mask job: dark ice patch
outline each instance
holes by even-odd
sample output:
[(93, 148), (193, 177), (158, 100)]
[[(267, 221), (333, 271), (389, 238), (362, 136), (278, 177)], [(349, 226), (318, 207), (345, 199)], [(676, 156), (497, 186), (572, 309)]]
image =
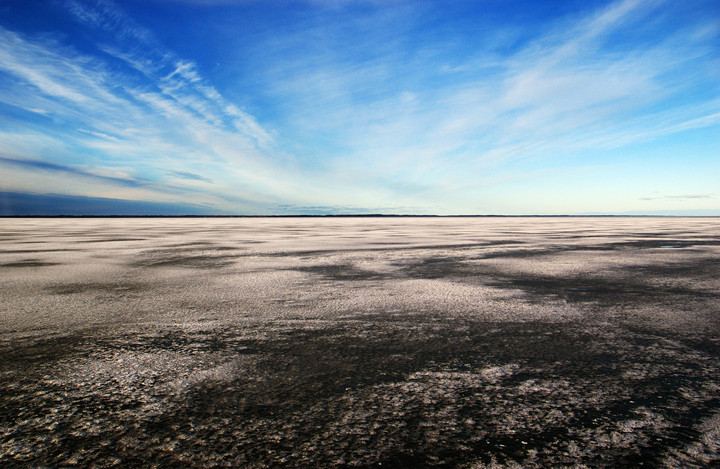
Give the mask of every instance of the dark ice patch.
[(654, 304), (662, 304), (679, 300), (702, 299), (712, 297), (720, 297), (717, 293), (710, 292), (698, 289), (679, 286), (666, 286), (653, 284), (641, 278), (632, 278), (622, 277), (615, 280), (572, 276), (550, 277), (542, 277), (528, 274), (522, 275), (517, 274), (507, 275), (498, 274), (488, 280), (489, 285), (504, 288), (510, 287), (522, 289), (531, 295), (528, 299), (542, 303), (548, 296), (570, 302), (578, 302), (582, 303), (593, 302), (604, 306), (615, 305)]
[(221, 268), (232, 264), (238, 256), (231, 256), (189, 255), (187, 256), (169, 256), (164, 258), (144, 260), (135, 262), (134, 265), (138, 267), (181, 267), (207, 269)]
[[(479, 259), (493, 259), (497, 258), (520, 259), (532, 258), (552, 255), (561, 253), (585, 251), (589, 252), (600, 251), (622, 251), (640, 249), (671, 249), (690, 248), (700, 246), (716, 246), (720, 245), (720, 240), (716, 239), (697, 239), (689, 240), (667, 239), (656, 239), (652, 240), (638, 240), (592, 244), (581, 244), (575, 245), (559, 244), (550, 248), (528, 249), (514, 249), (488, 252), (480, 254), (472, 258)], [(568, 237), (562, 237), (563, 240)]]
[(226, 267), (234, 263), (237, 258), (242, 256), (238, 254), (217, 254), (220, 252), (227, 252), (227, 249), (217, 249), (213, 248), (209, 249), (175, 248), (163, 248), (142, 252), (139, 258), (130, 264), (136, 267), (148, 267), (152, 268), (167, 267), (182, 267), (187, 268), (210, 269)]
[[(277, 327), (270, 323), (256, 326), (264, 339), (239, 338), (247, 326), (194, 333), (171, 328), (119, 333), (95, 331), (58, 340), (43, 340), (12, 348), (0, 370), (24, 369), (17, 379), (0, 381), (0, 424), (12, 430), (12, 442), (33, 443), (32, 462), (61, 467), (75, 454), (84, 454), (99, 466), (120, 459), (124, 464), (141, 463), (161, 466), (208, 465), (370, 466), (379, 462), (405, 462), (420, 466), (465, 466), (479, 461), (544, 466), (585, 465), (602, 468), (616, 463), (661, 465), (664, 454), (702, 439), (696, 427), (717, 410), (719, 402), (706, 385), (719, 377), (716, 362), (698, 352), (655, 335), (589, 323), (489, 322), (458, 319), (443, 310), (434, 314), (384, 318), (381, 314), (368, 321), (337, 321), (323, 328)], [(222, 362), (252, 352), (258, 358), (252, 367), (240, 368), (231, 381), (201, 381), (181, 394), (162, 394), (163, 375), (136, 382), (94, 382), (65, 384), (51, 380), (57, 358), (110, 357), (125, 351), (155, 354), (168, 353), (193, 354), (214, 367), (212, 357), (222, 353)], [(620, 423), (641, 420), (649, 408), (669, 425), (643, 424), (624, 435), (628, 444), (597, 445), (597, 437), (610, 442)], [(151, 399), (160, 399), (162, 412), (139, 420), (136, 413)], [(22, 460), (18, 454), (6, 452), (0, 461), (11, 466)], [(483, 373), (497, 365), (514, 367), (487, 379)], [(87, 421), (104, 422), (92, 432), (79, 431)], [(566, 451), (571, 442), (581, 451), (570, 457)], [(46, 415), (58, 424), (48, 435)], [(120, 438), (123, 445), (102, 444)], [(631, 381), (625, 373), (639, 372)]]
[(119, 295), (140, 292), (149, 290), (153, 287), (144, 283), (134, 282), (78, 282), (74, 283), (65, 283), (53, 285), (46, 288), (49, 293), (60, 295), (66, 295), (90, 293), (96, 293), (114, 295)]
[(398, 246), (372, 247), (366, 247), (354, 249), (350, 248), (344, 249), (330, 249), (324, 250), (320, 249), (296, 251), (282, 251), (258, 254), (265, 257), (312, 257), (346, 253), (368, 253), (388, 251), (406, 252), (419, 251), (432, 251), (436, 250), (440, 251), (448, 249), (461, 250), (479, 248), (490, 246), (509, 245), (521, 244), (524, 242), (512, 240), (503, 240), (501, 241), (481, 241), (474, 243), (441, 244), (437, 245), (420, 245)]
[(700, 239), (690, 238), (692, 239), (674, 238), (660, 238), (656, 239), (652, 239), (636, 240), (608, 243), (596, 247), (602, 250), (629, 249), (656, 249), (658, 248), (667, 249), (668, 246), (673, 247), (680, 247), (687, 248), (697, 246), (720, 246), (720, 238)]
[(712, 257), (698, 257), (700, 256), (676, 262), (665, 262), (635, 266), (625, 266), (622, 271), (634, 274), (641, 274), (645, 279), (660, 278), (676, 279), (681, 278), (716, 279), (720, 280), (720, 260)]
[(546, 256), (568, 251), (572, 249), (567, 247), (559, 247), (552, 249), (518, 249), (499, 251), (495, 251), (481, 254), (473, 257), (473, 259), (479, 259), (477, 260), (488, 259), (523, 259)]
[(84, 249), (7, 249), (5, 250), (0, 250), (0, 253), (15, 254), (38, 254), (52, 252), (66, 252), (73, 251), (75, 252), (84, 251)]
[(434, 279), (473, 276), (481, 274), (476, 266), (472, 266), (463, 261), (463, 258), (455, 256), (430, 256), (414, 262), (407, 262), (400, 264), (395, 264), (401, 267), (399, 273), (404, 276), (411, 278), (424, 279)]
[(386, 274), (358, 268), (350, 264), (346, 263), (344, 264), (336, 264), (322, 265), (304, 266), (291, 269), (296, 271), (305, 272), (321, 276), (326, 279), (342, 281), (377, 280), (388, 278)]
[(96, 243), (119, 242), (143, 241), (144, 241), (148, 238), (138, 238), (120, 237), (115, 238), (110, 238), (88, 239), (81, 239), (76, 242), (80, 243)]
[(28, 260), (23, 260), (5, 263), (0, 264), (0, 267), (11, 267), (15, 268), (32, 267), (41, 267), (59, 265), (61, 264), (56, 262), (45, 261), (34, 259), (26, 259)]

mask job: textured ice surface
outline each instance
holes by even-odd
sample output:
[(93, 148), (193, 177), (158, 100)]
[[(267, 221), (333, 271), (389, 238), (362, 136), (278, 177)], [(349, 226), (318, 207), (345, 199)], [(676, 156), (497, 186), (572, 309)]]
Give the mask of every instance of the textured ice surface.
[(0, 219), (0, 466), (335, 466), (594, 467), (638, 466), (703, 467), (720, 463), (720, 220), (710, 218), (407, 218), (249, 219)]

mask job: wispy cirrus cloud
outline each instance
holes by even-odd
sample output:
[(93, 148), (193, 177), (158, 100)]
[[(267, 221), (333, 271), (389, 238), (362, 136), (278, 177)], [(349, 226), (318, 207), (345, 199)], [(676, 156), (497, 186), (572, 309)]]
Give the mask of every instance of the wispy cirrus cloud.
[[(280, 165), (283, 155), (274, 149), (271, 135), (253, 117), (226, 100), (204, 80), (192, 62), (180, 59), (157, 43), (150, 32), (135, 24), (111, 2), (66, 2), (70, 12), (86, 26), (101, 29), (116, 45), (100, 47), (103, 52), (125, 63), (126, 67), (113, 66), (101, 55), (82, 54), (52, 38), (26, 36), (0, 27), (0, 70), (13, 78), (3, 87), (0, 99), (6, 104), (48, 117), (46, 122), (25, 122), (0, 133), (5, 150), (13, 152), (16, 172), (22, 158), (29, 163), (24, 168), (62, 171), (69, 177), (73, 166), (98, 168), (103, 172), (119, 166), (129, 171), (134, 179), (123, 180), (107, 179), (94, 181), (99, 185), (123, 184), (130, 190), (134, 185), (127, 182), (148, 178), (155, 182), (152, 186), (141, 182), (144, 192), (128, 190), (125, 197), (147, 197), (149, 191), (169, 192), (207, 190), (212, 199), (234, 203), (245, 194), (256, 204), (273, 199), (278, 187), (267, 187), (266, 181), (281, 185), (284, 170)], [(43, 178), (27, 175), (19, 189), (43, 191)], [(246, 190), (237, 190), (232, 187), (239, 179), (248, 185)], [(108, 192), (106, 187), (89, 188), (90, 192)], [(76, 169), (76, 176), (89, 176), (83, 169)], [(188, 177), (200, 171), (209, 176)]]
[[(170, 185), (135, 177), (120, 170), (110, 171), (105, 168), (88, 168), (84, 169), (50, 162), (43, 160), (17, 159), (0, 156), (0, 164), (29, 169), (35, 172), (44, 172), (54, 174), (60, 173), (96, 182), (105, 185), (123, 186), (130, 188), (142, 187), (162, 193), (175, 194), (184, 194), (199, 190), (186, 187), (174, 187)], [(197, 174), (183, 171), (168, 171), (168, 174), (176, 178), (213, 183), (210, 179)]]
[[(51, 38), (26, 36), (0, 27), (0, 44), (4, 45), (0, 70), (14, 77), (0, 94), (0, 100), (12, 106), (46, 116), (49, 120), (39, 123), (26, 121), (0, 132), (0, 141), (16, 161), (1, 179), (5, 189), (41, 192), (51, 187), (53, 192), (92, 196), (132, 198), (167, 201), (201, 200), (227, 210), (236, 210), (246, 213), (262, 212), (286, 200), (309, 203), (330, 199), (343, 192), (341, 185), (314, 183), (328, 178), (322, 174), (304, 174), (288, 154), (276, 148), (271, 131), (266, 130), (255, 118), (227, 100), (204, 79), (193, 62), (182, 59), (156, 43), (150, 32), (135, 24), (111, 3), (102, 1), (90, 3), (73, 1), (67, 4), (73, 15), (87, 26), (102, 29), (113, 44), (99, 43), (100, 54), (84, 54)], [(104, 174), (122, 171), (128, 178), (91, 178), (84, 167)], [(111, 65), (108, 56), (126, 66)], [(62, 176), (48, 177), (52, 169)], [(148, 180), (154, 184), (126, 182)], [(31, 162), (22, 168), (20, 160)]]
[(212, 180), (206, 177), (202, 176), (198, 174), (182, 171), (170, 171), (170, 174), (181, 178), (210, 183), (212, 183)]
[[(159, 40), (147, 24), (124, 13), (124, 4), (103, 0), (65, 0), (54, 3), (94, 42), (69, 41), (63, 33), (33, 34), (0, 25), (0, 104), (10, 110), (0, 137), (5, 156), (0, 182), (15, 190), (67, 192), (81, 195), (174, 201), (193, 200), (244, 213), (336, 207), (450, 213), (476, 213), (490, 197), (502, 208), (505, 200), (533, 197), (520, 183), (605, 165), (604, 158), (642, 167), (634, 146), (720, 125), (720, 91), (715, 74), (720, 23), (709, 15), (690, 15), (682, 5), (660, 0), (617, 0), (529, 23), (499, 22), (472, 2), (450, 2), (446, 7), (424, 2), (286, 2), (292, 13), (271, 11), (267, 25), (243, 34), (241, 16), (247, 11), (263, 14), (263, 3), (188, 0), (177, 5), (199, 15), (212, 11), (215, 23), (203, 30), (221, 38), (204, 42), (202, 48), (215, 49), (220, 71), (213, 75), (208, 64), (176, 52)], [(516, 194), (494, 188), (515, 186)], [(695, 190), (687, 183), (675, 193)], [(627, 196), (636, 201), (643, 191)]]
[(640, 200), (648, 201), (652, 200), (673, 199), (683, 200), (688, 199), (709, 199), (713, 198), (713, 194), (692, 194), (670, 195), (662, 195), (642, 197), (641, 196)]
[[(313, 24), (280, 40), (274, 35), (264, 51), (271, 53), (264, 77), (272, 92), (286, 103), (291, 126), (302, 133), (328, 137), (339, 149), (335, 169), (349, 178), (393, 173), (408, 181), (443, 183), (434, 176), (445, 172), (453, 186), (494, 168), (524, 160), (551, 160), (600, 148), (617, 148), (688, 130), (719, 125), (717, 87), (704, 99), (686, 101), (683, 96), (711, 82), (713, 71), (708, 61), (716, 51), (713, 42), (719, 32), (718, 23), (711, 20), (680, 28), (672, 23), (672, 4), (656, 1), (629, 0), (613, 3), (588, 15), (565, 18), (542, 33), (521, 41), (524, 46), (507, 51), (508, 37), (500, 36), (467, 51), (461, 49), (462, 39), (449, 30), (436, 44), (409, 51), (398, 45), (412, 31), (412, 25), (425, 14), (419, 6), (407, 5), (372, 19), (349, 19), (337, 25)], [(302, 61), (285, 58), (300, 40), (309, 51)], [(668, 27), (663, 38), (646, 36), (647, 23), (656, 27), (659, 21)], [(364, 58), (361, 62), (345, 55), (348, 48)], [(692, 81), (683, 72), (689, 67), (698, 70)], [(359, 45), (348, 43), (356, 37), (370, 38)], [(305, 37), (315, 38), (319, 43), (305, 41)]]
[(137, 93), (134, 97), (150, 103), (170, 117), (181, 117), (189, 123), (197, 125), (204, 121), (212, 126), (226, 131), (237, 132), (257, 145), (266, 148), (273, 142), (270, 134), (251, 116), (223, 98), (218, 91), (203, 78), (194, 62), (181, 58), (155, 40), (151, 32), (138, 25), (113, 4), (102, 0), (96, 0), (93, 6), (85, 6), (74, 0), (69, 2), (71, 9), (79, 20), (113, 34), (116, 40), (116, 45), (99, 44), (101, 51), (125, 62), (128, 66), (145, 76), (156, 88), (155, 92), (144, 92), (140, 90), (132, 90)]

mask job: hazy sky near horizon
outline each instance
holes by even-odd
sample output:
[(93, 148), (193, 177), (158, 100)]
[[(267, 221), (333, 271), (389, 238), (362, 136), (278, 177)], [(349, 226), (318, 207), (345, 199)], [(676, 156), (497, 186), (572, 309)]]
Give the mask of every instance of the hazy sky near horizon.
[(198, 213), (272, 214), (295, 213), (524, 214), (720, 214), (720, 3), (715, 0), (671, 1), (654, 0), (574, 1), (231, 0), (3, 0), (0, 4), (0, 192), (79, 201), (101, 198), (150, 203), (179, 214), (188, 206)]

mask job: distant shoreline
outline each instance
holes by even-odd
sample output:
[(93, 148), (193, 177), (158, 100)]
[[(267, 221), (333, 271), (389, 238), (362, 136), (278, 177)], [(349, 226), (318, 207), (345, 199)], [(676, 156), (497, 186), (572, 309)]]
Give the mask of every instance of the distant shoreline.
[(482, 215), (423, 215), (401, 214), (319, 214), (315, 215), (309, 214), (285, 215), (159, 215), (155, 214), (149, 215), (90, 215), (0, 215), (0, 218), (6, 219), (29, 218), (152, 218), (277, 218), (720, 218), (720, 215), (601, 215)]

